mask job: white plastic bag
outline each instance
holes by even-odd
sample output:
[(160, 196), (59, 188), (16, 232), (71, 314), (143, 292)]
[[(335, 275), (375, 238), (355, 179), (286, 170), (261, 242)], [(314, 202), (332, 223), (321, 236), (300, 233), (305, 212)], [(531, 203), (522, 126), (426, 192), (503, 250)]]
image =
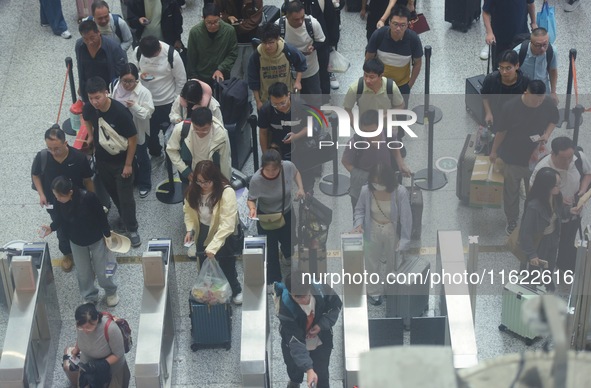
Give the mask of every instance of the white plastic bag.
[(198, 302), (210, 305), (228, 303), (232, 295), (232, 291), (228, 281), (216, 260), (207, 258), (204, 262), (191, 293), (192, 297)]
[(335, 50), (330, 52), (329, 58), (328, 71), (335, 73), (345, 73), (350, 66), (350, 61), (346, 57)]

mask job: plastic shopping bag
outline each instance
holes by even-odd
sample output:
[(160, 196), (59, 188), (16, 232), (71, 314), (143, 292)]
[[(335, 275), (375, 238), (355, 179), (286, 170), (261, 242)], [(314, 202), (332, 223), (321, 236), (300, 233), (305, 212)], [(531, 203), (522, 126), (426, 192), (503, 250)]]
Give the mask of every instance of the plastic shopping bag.
[(328, 71), (335, 73), (345, 73), (350, 66), (350, 61), (343, 55), (334, 49), (329, 55), (329, 60)]
[(195, 284), (192, 289), (191, 295), (198, 302), (210, 305), (228, 303), (232, 295), (232, 291), (227, 279), (223, 273), (216, 259), (205, 259), (198, 276)]
[(537, 23), (538, 27), (544, 27), (548, 32), (549, 40), (552, 45), (556, 41), (556, 31), (555, 6), (549, 6), (548, 2), (544, 1), (541, 11), (537, 13)]

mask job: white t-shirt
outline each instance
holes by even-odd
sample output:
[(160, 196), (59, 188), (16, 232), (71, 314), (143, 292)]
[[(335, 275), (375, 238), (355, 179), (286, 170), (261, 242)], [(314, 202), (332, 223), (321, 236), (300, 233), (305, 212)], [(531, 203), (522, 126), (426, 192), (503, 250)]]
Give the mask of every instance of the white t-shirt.
[[(306, 29), (305, 21), (297, 30), (290, 26), (289, 22), (285, 20), (285, 41), (294, 46), (302, 52), (305, 52), (307, 48), (315, 42), (324, 42), (326, 38), (319, 22), (313, 17), (307, 14), (306, 17), (311, 19), (312, 27), (314, 34), (314, 39), (313, 41)], [(308, 78), (316, 74), (319, 70), (319, 66), (317, 53), (315, 50), (309, 55), (305, 56), (308, 68), (302, 75), (302, 78)], [(279, 24), (279, 20), (275, 23)]]
[[(580, 185), (580, 179), (581, 177), (575, 164), (577, 157), (576, 155), (573, 156), (573, 160), (567, 170), (557, 168), (552, 161), (552, 155), (548, 155), (539, 161), (535, 167), (530, 180), (530, 188), (533, 183), (536, 175), (539, 170), (544, 167), (549, 167), (554, 169), (559, 173), (561, 180), (559, 188), (564, 199), (570, 201), (574, 200), (575, 194), (579, 191)], [(582, 166), (582, 170), (584, 174), (591, 174), (591, 164), (585, 154), (581, 152)]]
[(208, 193), (206, 194), (202, 194), (199, 201), (198, 213), (199, 217), (199, 223), (209, 226), (211, 225), (212, 211), (210, 207), (207, 204), (212, 193)]

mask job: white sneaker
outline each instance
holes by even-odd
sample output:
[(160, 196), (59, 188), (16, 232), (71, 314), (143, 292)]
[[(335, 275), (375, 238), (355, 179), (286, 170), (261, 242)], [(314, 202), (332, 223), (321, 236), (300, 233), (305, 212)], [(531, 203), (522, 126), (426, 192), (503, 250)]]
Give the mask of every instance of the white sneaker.
[(487, 60), (489, 56), (489, 46), (487, 45), (485, 45), (482, 49), (479, 55), (480, 59), (485, 60)]
[(581, 1), (579, 0), (566, 0), (564, 5), (563, 8), (565, 12), (572, 12), (578, 8), (581, 3)]
[(71, 33), (67, 30), (63, 32), (60, 36), (65, 39), (70, 39), (72, 37)]
[(336, 90), (340, 88), (340, 84), (336, 77), (334, 73), (330, 73), (330, 85), (331, 89)]
[(106, 300), (108, 308), (109, 307), (113, 307), (117, 306), (119, 302), (119, 298), (117, 293), (114, 294), (109, 296), (107, 296)]
[(232, 300), (235, 305), (242, 305), (243, 301), (243, 294), (241, 291), (240, 293), (235, 296), (234, 296)]

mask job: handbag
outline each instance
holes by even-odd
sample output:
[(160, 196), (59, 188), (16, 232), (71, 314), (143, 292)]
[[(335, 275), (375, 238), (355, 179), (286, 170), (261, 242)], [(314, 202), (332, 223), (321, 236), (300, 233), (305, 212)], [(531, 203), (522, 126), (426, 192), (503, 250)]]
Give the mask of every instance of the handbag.
[(419, 13), (421, 14), (417, 14), (417, 17), (409, 22), (409, 28), (415, 32), (415, 33), (420, 34), (429, 31), (430, 29), (429, 25), (423, 13)]
[(99, 143), (109, 154), (113, 155), (117, 155), (122, 152), (126, 151), (128, 147), (128, 139), (118, 133), (100, 116), (98, 121), (99, 131)]
[(281, 212), (277, 213), (258, 214), (259, 222), (263, 230), (274, 230), (278, 229), (282, 227), (286, 224), (285, 219), (283, 215), (284, 211), (285, 197), (285, 179), (283, 169), (282, 167), (280, 172), (282, 181), (282, 201)]
[(537, 13), (537, 23), (538, 27), (542, 27), (546, 29), (548, 33), (550, 45), (554, 43), (556, 39), (556, 31), (555, 6), (549, 6), (547, 0), (545, 0), (542, 7), (541, 11)]

